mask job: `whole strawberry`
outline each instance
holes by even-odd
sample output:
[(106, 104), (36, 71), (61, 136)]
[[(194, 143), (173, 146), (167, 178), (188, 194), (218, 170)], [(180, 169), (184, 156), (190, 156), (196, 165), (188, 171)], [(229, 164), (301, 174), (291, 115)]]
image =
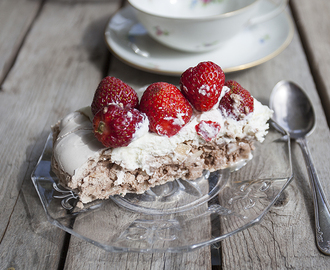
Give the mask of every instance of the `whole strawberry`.
[(103, 79), (99, 84), (95, 92), (93, 100), (91, 106), (92, 111), (94, 115), (102, 108), (107, 105), (111, 103), (119, 104), (121, 103), (125, 107), (136, 108), (138, 104), (138, 98), (137, 94), (134, 89), (133, 89), (128, 85), (119, 79), (114, 77), (108, 76)]
[(206, 121), (202, 120), (202, 121), (198, 123), (195, 127), (197, 134), (201, 136), (205, 141), (210, 141), (217, 136), (220, 131), (221, 127), (219, 123), (212, 121)]
[(219, 104), (219, 108), (225, 113), (233, 117), (237, 120), (243, 119), (243, 118), (254, 110), (254, 99), (247, 90), (243, 88), (240, 84), (233, 80), (229, 80), (224, 84), (230, 89), (222, 98)]
[(164, 135), (170, 137), (178, 133), (181, 129), (190, 119), (192, 115), (192, 107), (177, 87), (171, 84), (164, 82), (158, 82), (150, 85), (145, 91), (141, 99), (139, 109), (147, 115), (149, 120), (149, 130), (158, 134), (159, 135)]
[(97, 139), (106, 147), (110, 147), (114, 148), (119, 147), (126, 146), (132, 141), (137, 130), (142, 126), (143, 122), (147, 120), (146, 115), (142, 113), (136, 109), (132, 108), (124, 108), (121, 106), (114, 104), (110, 104), (97, 112), (93, 119), (93, 127), (94, 133)]
[(200, 62), (197, 66), (188, 68), (181, 76), (180, 81), (180, 88), (182, 92), (190, 102), (196, 110), (201, 111), (207, 111), (214, 107), (217, 102), (219, 98), (225, 81), (225, 77), (224, 73), (220, 67), (214, 63), (209, 61), (210, 62)]

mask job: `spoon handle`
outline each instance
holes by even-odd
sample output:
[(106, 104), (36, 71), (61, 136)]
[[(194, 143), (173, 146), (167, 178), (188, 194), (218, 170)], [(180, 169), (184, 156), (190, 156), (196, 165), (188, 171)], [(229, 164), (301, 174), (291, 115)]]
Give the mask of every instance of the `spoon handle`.
[(308, 148), (306, 138), (301, 138), (296, 141), (300, 145), (306, 163), (309, 176), (313, 193), (314, 207), (315, 212), (316, 238), (317, 245), (320, 251), (327, 255), (330, 255), (330, 214), (328, 205), (314, 166), (312, 160), (311, 155)]

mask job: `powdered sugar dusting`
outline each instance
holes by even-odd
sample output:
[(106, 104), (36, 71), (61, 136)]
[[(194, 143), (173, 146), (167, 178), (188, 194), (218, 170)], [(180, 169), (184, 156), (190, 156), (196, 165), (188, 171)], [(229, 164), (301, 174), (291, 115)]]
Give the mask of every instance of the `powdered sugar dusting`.
[(207, 94), (210, 90), (210, 86), (205, 84), (206, 85), (202, 85), (198, 90), (198, 93), (204, 96), (208, 95)]
[(219, 123), (211, 121), (201, 121), (196, 127), (197, 132), (207, 141), (209, 141), (216, 137), (220, 130), (220, 128), (221, 128)]
[(129, 110), (127, 113), (127, 117), (131, 119), (132, 119), (133, 115)]
[(179, 111), (177, 114), (177, 118), (174, 120), (173, 124), (181, 126), (184, 126), (185, 124), (185, 120), (184, 122), (183, 117), (187, 115), (188, 114)]

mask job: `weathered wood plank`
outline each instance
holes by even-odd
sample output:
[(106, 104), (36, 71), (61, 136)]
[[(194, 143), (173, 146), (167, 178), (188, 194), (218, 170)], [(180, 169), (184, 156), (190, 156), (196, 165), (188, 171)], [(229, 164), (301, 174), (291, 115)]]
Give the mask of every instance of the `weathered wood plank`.
[[(76, 240), (70, 249), (68, 256), (68, 261), (64, 269), (73, 269), (72, 266), (80, 266), (80, 269), (98, 269), (102, 270), (111, 269), (162, 269), (166, 270), (179, 269), (191, 269), (195, 270), (204, 269), (211, 269), (210, 260), (210, 255), (209, 247), (187, 253), (183, 253), (179, 254), (173, 253), (111, 253), (104, 251), (97, 247), (88, 245), (81, 240)], [(81, 255), (85, 256), (83, 261)]]
[[(315, 244), (315, 229), (312, 197), (309, 185), (309, 181), (304, 161), (298, 146), (294, 142), (292, 146), (293, 167), (295, 178), (284, 194), (280, 201), (273, 207), (260, 224), (226, 239), (221, 244), (223, 269), (327, 269), (330, 264), (330, 258), (321, 254)], [(249, 70), (230, 75), (228, 77), (239, 81), (251, 91), (253, 95), (264, 103), (268, 103), (272, 87), (279, 81), (285, 79), (294, 81), (304, 89), (313, 103), (316, 112), (317, 126), (314, 132), (308, 139), (309, 144), (318, 174), (326, 193), (328, 200), (330, 200), (330, 185), (328, 178), (330, 171), (328, 164), (330, 147), (329, 143), (330, 137), (329, 130), (321, 104), (298, 34), (295, 33), (294, 39), (287, 49), (275, 58), (264, 64)]]
[(0, 23), (1, 27), (0, 44), (0, 85), (13, 63), (18, 51), (29, 28), (31, 24), (35, 18), (38, 11), (43, 1), (15, 0), (16, 1), (8, 0), (0, 0)]
[(0, 269), (6, 269), (11, 266), (17, 269), (57, 269), (60, 259), (64, 236), (64, 232), (49, 224), (38, 197), (33, 187), (30, 176), (41, 152), (45, 141), (50, 131), (50, 126), (67, 113), (80, 107), (88, 105), (93, 95), (93, 89), (103, 75), (105, 65), (108, 59), (108, 51), (104, 43), (103, 34), (104, 27), (109, 17), (119, 6), (119, 2), (60, 3), (62, 1), (50, 1), (45, 4), (41, 13), (27, 37), (14, 65), (7, 78), (0, 93), (0, 123), (1, 127), (0, 136), (0, 152), (3, 153), (0, 168), (0, 200), (2, 208), (0, 215), (0, 233), (1, 237), (0, 254)]
[(329, 19), (330, 7), (330, 2), (319, 0), (314, 1), (302, 0), (292, 0), (291, 5), (297, 22), (297, 26), (301, 35), (306, 52), (308, 56), (308, 60), (310, 61), (310, 68), (314, 77), (318, 91), (321, 97), (323, 106), (328, 120), (328, 125), (330, 122), (330, 80), (329, 76), (330, 72), (330, 57), (329, 53), (330, 43), (330, 23)]

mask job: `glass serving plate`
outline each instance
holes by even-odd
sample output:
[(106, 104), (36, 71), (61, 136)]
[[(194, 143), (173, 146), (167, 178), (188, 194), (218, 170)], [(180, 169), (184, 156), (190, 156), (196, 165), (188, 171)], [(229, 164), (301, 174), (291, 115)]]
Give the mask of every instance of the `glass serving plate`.
[(111, 252), (186, 252), (221, 241), (225, 238), (258, 223), (280, 196), (293, 177), (291, 161), (290, 141), (289, 136), (285, 131), (279, 132), (270, 125), (270, 130), (264, 142), (255, 144), (254, 157), (238, 170), (232, 171), (226, 169), (210, 173), (206, 171), (202, 177), (192, 181), (177, 180), (151, 189), (143, 194), (129, 194), (124, 197), (118, 196), (112, 196), (109, 200), (95, 201), (87, 205), (82, 209), (76, 207), (79, 198), (74, 192), (59, 185), (57, 177), (51, 170), (52, 142), (52, 134), (48, 137), (44, 150), (32, 175), (32, 180), (50, 223), (75, 236)]

